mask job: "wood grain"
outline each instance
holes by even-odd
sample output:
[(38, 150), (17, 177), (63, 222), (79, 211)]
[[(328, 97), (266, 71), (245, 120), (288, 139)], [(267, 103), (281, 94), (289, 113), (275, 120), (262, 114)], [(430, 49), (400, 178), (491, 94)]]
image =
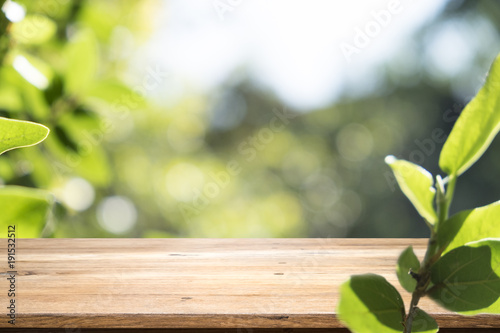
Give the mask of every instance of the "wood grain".
[[(427, 240), (419, 239), (18, 239), (16, 245), (17, 266), (16, 289), (17, 318), (15, 328), (75, 328), (144, 329), (173, 328), (184, 329), (207, 328), (212, 329), (261, 328), (330, 329), (343, 327), (335, 315), (339, 285), (351, 275), (370, 272), (383, 275), (397, 287), (408, 305), (410, 295), (399, 287), (394, 271), (395, 263), (400, 252), (412, 243), (418, 256), (423, 257)], [(427, 298), (419, 305), (437, 319), (442, 328), (500, 328), (500, 316), (488, 315), (465, 317), (444, 311)], [(0, 303), (3, 310), (8, 304), (8, 281), (3, 277), (0, 286)], [(0, 328), (11, 328), (3, 312)], [(3, 258), (1, 277), (6, 275), (7, 267)], [(2, 248), (6, 250), (6, 240), (2, 238)]]

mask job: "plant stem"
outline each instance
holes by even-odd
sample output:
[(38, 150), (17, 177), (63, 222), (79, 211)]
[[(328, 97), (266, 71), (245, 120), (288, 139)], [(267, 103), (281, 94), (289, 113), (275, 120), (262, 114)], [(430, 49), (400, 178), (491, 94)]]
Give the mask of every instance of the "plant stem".
[(412, 297), (409, 310), (404, 323), (404, 333), (411, 333), (413, 321), (416, 314), (417, 306), (421, 297), (425, 296), (429, 283), (430, 285), (431, 268), (436, 261), (440, 258), (441, 251), (437, 239), (437, 231), (441, 223), (448, 219), (450, 204), (453, 198), (456, 180), (456, 175), (450, 175), (446, 191), (444, 194), (438, 186), (437, 187), (436, 203), (438, 214), (438, 221), (435, 226), (431, 231), (431, 235), (429, 239), (427, 250), (419, 272), (419, 278), (417, 281), (417, 285), (412, 295)]
[(448, 218), (449, 210), (450, 205), (453, 198), (455, 187), (457, 177), (454, 175), (450, 175), (450, 176), (445, 196), (442, 205), (443, 206), (438, 208), (440, 213), (439, 222), (446, 220)]
[(433, 232), (429, 240), (427, 251), (419, 273), (419, 278), (417, 282), (417, 286), (412, 294), (412, 297), (409, 309), (405, 321), (404, 326), (405, 328), (404, 333), (411, 333), (412, 326), (414, 317), (415, 317), (416, 313), (417, 306), (421, 297), (425, 295), (428, 286), (430, 282), (430, 267), (438, 260), (439, 256), (434, 255), (437, 251), (437, 245), (436, 234)]

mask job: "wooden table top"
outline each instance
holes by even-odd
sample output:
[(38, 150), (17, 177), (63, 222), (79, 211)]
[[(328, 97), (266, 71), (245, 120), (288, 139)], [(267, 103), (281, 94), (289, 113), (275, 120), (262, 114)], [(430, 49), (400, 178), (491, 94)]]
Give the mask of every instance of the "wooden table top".
[[(40, 328), (69, 327), (92, 328), (222, 328), (250, 327), (255, 328), (335, 328), (342, 327), (335, 315), (339, 285), (353, 274), (374, 273), (382, 275), (396, 286), (408, 306), (411, 295), (400, 287), (395, 274), (395, 264), (400, 252), (408, 245), (413, 245), (417, 255), (422, 259), (427, 241), (423, 239), (16, 239), (16, 328)], [(500, 316), (484, 315), (469, 317), (461, 316), (445, 311), (428, 299), (422, 299), (420, 307), (435, 317), (441, 327), (500, 327)], [(12, 327), (7, 321), (8, 291), (8, 267), (5, 253), (1, 263), (0, 303), (4, 313), (0, 322), (0, 328)], [(7, 240), (1, 239), (2, 247), (6, 254)]]

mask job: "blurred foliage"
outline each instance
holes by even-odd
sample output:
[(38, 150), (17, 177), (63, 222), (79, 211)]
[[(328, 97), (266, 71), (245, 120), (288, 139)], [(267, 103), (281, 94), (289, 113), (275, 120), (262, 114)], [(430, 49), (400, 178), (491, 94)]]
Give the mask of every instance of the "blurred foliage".
[[(493, 1), (470, 1), (450, 2), (443, 12), (421, 30), (382, 69), (374, 92), (361, 96), (349, 91), (334, 105), (306, 113), (294, 112), (274, 96), (245, 79), (228, 78), (227, 83), (208, 96), (189, 91), (176, 102), (154, 102), (149, 97), (153, 89), (161, 89), (165, 74), (153, 62), (142, 69), (143, 77), (131, 78), (129, 68), (133, 60), (127, 50), (139, 48), (153, 30), (154, 14), (162, 4), (155, 1), (42, 0), (38, 1), (17, 0), (27, 13), (23, 20), (15, 23), (0, 20), (6, 32), (0, 40), (0, 116), (38, 122), (52, 129), (49, 138), (39, 146), (7, 152), (0, 157), (0, 183), (46, 189), (55, 196), (55, 204), (43, 236), (62, 237), (423, 237), (428, 231), (418, 222), (418, 215), (399, 193), (390, 169), (383, 162), (388, 153), (419, 163), (434, 173), (440, 147), (463, 106), (482, 84), (482, 76), (498, 52), (499, 4)], [(480, 34), (484, 43), (471, 42), (474, 64), (451, 77), (439, 73), (428, 59), (434, 33), (450, 22)], [(499, 162), (499, 144), (494, 145), (476, 167), (485, 171), (463, 176), (462, 187), (457, 189), (455, 210), (466, 208), (463, 197), (472, 196), (466, 205), (477, 206), (484, 204), (500, 186), (498, 177), (489, 170)], [(479, 22), (477, 32), (470, 26)]]
[[(40, 235), (50, 216), (50, 212), (53, 201), (49, 194), (45, 191), (26, 187), (12, 186), (0, 186), (0, 228), (16, 231), (18, 237), (36, 237)], [(32, 122), (10, 119), (0, 117), (0, 155), (8, 151), (19, 148), (29, 147), (37, 144), (43, 141), (49, 135), (49, 129), (42, 125)], [(21, 229), (18, 223), (23, 224)]]

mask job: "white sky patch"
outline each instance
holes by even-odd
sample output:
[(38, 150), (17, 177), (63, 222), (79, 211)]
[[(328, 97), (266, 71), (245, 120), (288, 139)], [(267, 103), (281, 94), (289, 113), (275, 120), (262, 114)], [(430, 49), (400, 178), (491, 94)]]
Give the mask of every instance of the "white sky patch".
[(432, 65), (443, 74), (453, 77), (460, 72), (464, 65), (470, 65), (473, 63), (474, 55), (474, 50), (470, 44), (470, 38), (473, 37), (467, 34), (468, 31), (458, 22), (451, 21), (440, 26), (429, 42), (430, 46), (428, 50), (428, 56), (430, 59)]
[(2, 10), (9, 21), (14, 22), (19, 22), (23, 20), (26, 14), (24, 8), (20, 5), (13, 1), (10, 0), (6, 1), (2, 7)]
[(44, 89), (48, 87), (49, 82), (47, 78), (35, 67), (24, 57), (19, 55), (14, 58), (13, 65), (14, 69), (25, 79), (29, 82), (36, 87), (40, 89)]
[[(304, 109), (320, 107), (334, 101), (347, 87), (347, 83), (362, 86), (364, 81), (374, 83), (365, 79), (374, 73), (377, 66), (401, 48), (414, 31), (435, 15), (443, 6), (446, 1), (424, 0), (419, 1), (403, 0), (362, 0), (345, 2), (322, 0), (313, 2), (305, 1), (265, 0), (242, 1), (231, 11), (225, 12), (223, 21), (210, 1), (193, 3), (180, 0), (174, 0), (166, 3), (157, 31), (141, 51), (138, 58), (157, 61), (177, 78), (176, 84), (208, 93), (225, 81), (229, 75), (238, 70), (249, 75), (254, 82), (273, 91), (286, 102), (295, 107)], [(348, 62), (339, 47), (341, 43), (353, 43), (357, 28), (364, 30), (366, 25), (375, 20), (373, 12), (385, 11), (394, 2), (399, 3), (400, 12), (391, 16), (387, 26), (381, 26), (380, 32)], [(169, 90), (183, 93), (185, 89), (164, 86), (159, 91)]]

